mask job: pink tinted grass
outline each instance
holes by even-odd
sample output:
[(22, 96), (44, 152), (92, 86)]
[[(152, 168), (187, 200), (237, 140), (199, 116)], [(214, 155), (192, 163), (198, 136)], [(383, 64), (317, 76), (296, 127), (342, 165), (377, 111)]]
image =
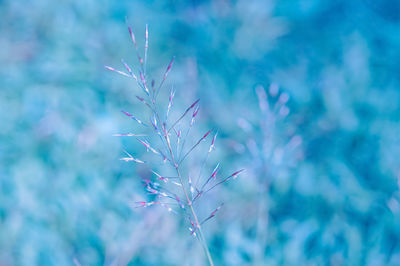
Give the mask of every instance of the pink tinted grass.
[(202, 174), (204, 168), (206, 164), (211, 152), (215, 149), (215, 144), (216, 138), (218, 134), (218, 130), (214, 135), (214, 136), (212, 140), (208, 151), (206, 157), (203, 161), (202, 165), (200, 169), (199, 174), (197, 178), (195, 183), (195, 187), (197, 187)]
[(151, 146), (148, 142), (149, 141), (143, 140), (138, 139), (138, 141), (144, 145), (146, 148), (148, 152), (149, 150), (154, 153), (157, 154), (158, 154), (160, 153), (153, 148)]
[(146, 67), (147, 63), (148, 47), (148, 26), (146, 23), (145, 30), (145, 47), (144, 64), (144, 68), (143, 70), (145, 76), (146, 74)]
[(132, 70), (126, 62), (122, 59), (121, 60), (121, 61), (124, 66), (127, 70), (130, 75), (137, 81), (138, 81), (137, 77), (133, 72)]
[(142, 70), (144, 69), (143, 64), (143, 60), (140, 55), (138, 49), (138, 47), (136, 41), (135, 36), (131, 27), (128, 24), (128, 29), (132, 42), (134, 45), (136, 52), (138, 60), (141, 66)]
[(142, 164), (146, 163), (145, 162), (139, 159), (135, 158), (130, 154), (126, 151), (125, 152), (128, 156), (129, 157), (124, 157), (119, 160), (122, 160), (127, 162), (131, 161)]
[(192, 202), (193, 202), (199, 198), (201, 196), (212, 190), (216, 187), (232, 179), (238, 178), (237, 177), (240, 173), (244, 171), (244, 169), (242, 169), (235, 172), (229, 176), (223, 179), (209, 188), (207, 189), (198, 191)]
[(123, 136), (135, 137), (139, 137), (148, 136), (145, 134), (141, 134), (125, 133), (120, 133), (118, 134), (113, 134), (112, 136), (122, 137)]
[(116, 69), (109, 66), (104, 66), (105, 68), (109, 70), (117, 73), (127, 77), (131, 77), (130, 75), (122, 71), (116, 70)]
[[(214, 169), (200, 190), (197, 189), (197, 184), (201, 177), (201, 173), (211, 152), (215, 149), (215, 141), (218, 133), (214, 134), (205, 159), (194, 187), (190, 175), (184, 183), (185, 175), (182, 175), (181, 165), (186, 158), (209, 136), (212, 130), (207, 131), (189, 150), (184, 153), (184, 146), (192, 127), (199, 112), (199, 99), (195, 101), (173, 122), (167, 124), (168, 117), (174, 104), (175, 89), (171, 88), (169, 99), (164, 121), (160, 119), (156, 104), (156, 99), (159, 92), (171, 70), (175, 58), (173, 57), (168, 65), (160, 83), (156, 90), (154, 86), (154, 81), (151, 82), (151, 90), (149, 90), (146, 69), (148, 54), (148, 27), (146, 24), (145, 35), (144, 61), (140, 56), (134, 33), (129, 25), (128, 28), (131, 39), (135, 47), (136, 52), (141, 68), (137, 77), (131, 67), (124, 60), (120, 60), (128, 73), (106, 66), (107, 69), (125, 76), (134, 78), (139, 86), (144, 92), (144, 97), (140, 96), (135, 97), (148, 108), (152, 114), (149, 119), (151, 126), (149, 130), (153, 129), (155, 133), (161, 139), (161, 147), (153, 146), (146, 138), (136, 138), (140, 143), (145, 146), (146, 150), (161, 156), (163, 163), (168, 163), (176, 173), (176, 176), (171, 175), (167, 176), (162, 175), (152, 170), (151, 171), (162, 184), (153, 182), (149, 179), (143, 179), (145, 189), (149, 195), (152, 195), (157, 199), (152, 201), (142, 201), (136, 202), (136, 207), (146, 207), (154, 205), (160, 205), (175, 213), (169, 204), (175, 204), (181, 208), (184, 215), (189, 217), (191, 234), (197, 237), (202, 245), (210, 265), (214, 265), (201, 226), (205, 222), (213, 218), (220, 209), (222, 205), (219, 206), (200, 223), (196, 212), (193, 205), (195, 200), (220, 184), (238, 176), (244, 170), (239, 170), (226, 178), (217, 182), (217, 175), (220, 169), (219, 163)], [(182, 127), (180, 123), (190, 111), (193, 111), (186, 133), (182, 133), (182, 129), (176, 126)], [(127, 156), (120, 159), (129, 162), (134, 162), (142, 164), (146, 164), (150, 163), (134, 157), (126, 151)], [(148, 126), (135, 116), (125, 111), (121, 111), (122, 113), (136, 121), (139, 125)], [(128, 136), (139, 137), (143, 134), (123, 133), (114, 136)], [(167, 184), (175, 185), (172, 190), (166, 189)], [(174, 193), (178, 186), (181, 193)], [(163, 202), (159, 200), (174, 201), (172, 202)], [(215, 184), (211, 186), (211, 179)], [(187, 191), (187, 185), (189, 188), (189, 194)], [(176, 134), (176, 142), (171, 141), (175, 139)]]
[(147, 126), (146, 124), (145, 124), (139, 119), (133, 115), (127, 112), (122, 110), (121, 112), (125, 114), (127, 116), (133, 119), (137, 122), (142, 125)]
[(216, 167), (214, 169), (211, 175), (203, 185), (202, 185), (201, 190), (202, 192), (204, 188), (211, 180), (215, 180), (216, 178), (216, 174), (218, 173), (219, 169), (219, 162)]
[(201, 222), (201, 224), (203, 224), (215, 216), (215, 215), (221, 208), (224, 204), (223, 203), (220, 205), (212, 212), (211, 213), (208, 217)]
[(191, 106), (187, 108), (183, 114), (175, 121), (168, 131), (168, 133), (180, 122), (193, 107), (197, 105), (200, 100), (201, 99), (197, 99)]
[(154, 99), (156, 99), (165, 81), (166, 80), (169, 73), (171, 69), (175, 59), (175, 57), (172, 57), (172, 58), (169, 64), (168, 65), (163, 77), (162, 82), (161, 80), (160, 84), (157, 89), (155, 95)]
[(172, 87), (170, 91), (169, 99), (166, 115), (165, 121), (169, 120), (168, 119), (169, 114), (170, 110), (173, 105), (173, 100), (175, 95), (175, 91), (173, 87)]
[(197, 143), (192, 146), (189, 151), (187, 151), (180, 161), (179, 163), (182, 163), (189, 154), (208, 136), (212, 130), (209, 130), (204, 136), (197, 141)]
[[(181, 151), (183, 151), (186, 143), (186, 141), (191, 130), (195, 121), (195, 119), (199, 111), (199, 105), (196, 105), (193, 111), (193, 112), (190, 124), (183, 139), (182, 146), (180, 150)], [(178, 153), (177, 154), (178, 158), (179, 158), (183, 155)]]

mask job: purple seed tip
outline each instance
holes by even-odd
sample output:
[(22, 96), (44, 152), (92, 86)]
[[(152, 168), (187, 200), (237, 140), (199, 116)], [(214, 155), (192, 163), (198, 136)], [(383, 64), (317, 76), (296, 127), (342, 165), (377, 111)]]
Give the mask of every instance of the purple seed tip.
[(193, 117), (194, 119), (197, 115), (199, 111), (199, 106), (197, 106), (193, 112), (192, 118)]
[(210, 130), (201, 138), (204, 139), (210, 134), (212, 130)]
[(245, 170), (246, 169), (242, 169), (240, 170), (239, 170), (235, 172), (230, 176), (235, 177), (239, 174)]
[(194, 107), (200, 100), (201, 99), (197, 99), (189, 108), (190, 109)]

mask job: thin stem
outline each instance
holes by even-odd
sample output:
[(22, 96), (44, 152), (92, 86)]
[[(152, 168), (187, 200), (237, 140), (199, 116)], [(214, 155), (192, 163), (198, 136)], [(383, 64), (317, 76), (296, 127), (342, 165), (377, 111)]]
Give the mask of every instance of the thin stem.
[(202, 164), (202, 166), (200, 170), (199, 174), (195, 183), (195, 188), (197, 188), (199, 180), (200, 180), (203, 170), (208, 159), (210, 154), (210, 152), (208, 152), (207, 155)]
[(211, 266), (214, 266), (214, 264), (210, 253), (209, 250), (206, 239), (205, 239), (204, 235), (200, 226), (200, 224), (198, 224), (198, 229), (199, 235), (201, 235), (203, 246), (209, 262)]
[(166, 138), (166, 142), (173, 162), (175, 168), (180, 182), (182, 186), (182, 189), (186, 198), (188, 204), (192, 213), (194, 219), (196, 223), (197, 229), (198, 227), (199, 238), (200, 238), (208, 260), (211, 266), (214, 266), (214, 264), (207, 244), (202, 231), (201, 228), (200, 224), (195, 211), (192, 205), (192, 203), (186, 191), (178, 165), (176, 162), (170, 143), (170, 141), (168, 141), (167, 136), (163, 136)]
[[(179, 155), (177, 151), (177, 153), (178, 161), (181, 156), (186, 142), (186, 140), (193, 125), (193, 122), (192, 122), (191, 122), (189, 127), (184, 138), (183, 137), (183, 141), (181, 147)], [(193, 117), (192, 120), (193, 121)]]
[(258, 244), (259, 245), (255, 245), (254, 251), (253, 265), (259, 265), (262, 263), (264, 256), (264, 252), (263, 248), (267, 246), (268, 237), (269, 217), (269, 209), (267, 200), (263, 199), (264, 195), (269, 195), (270, 181), (268, 180), (262, 183), (259, 190), (257, 197), (258, 203), (257, 209), (256, 228), (256, 233), (255, 238)]

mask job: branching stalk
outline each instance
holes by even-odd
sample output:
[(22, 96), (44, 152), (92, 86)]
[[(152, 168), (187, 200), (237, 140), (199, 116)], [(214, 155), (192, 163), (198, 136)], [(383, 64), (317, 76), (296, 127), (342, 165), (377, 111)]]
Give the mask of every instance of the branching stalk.
[(198, 233), (200, 240), (201, 244), (202, 244), (204, 249), (207, 256), (207, 258), (211, 266), (214, 266), (214, 264), (206, 241), (202, 231), (201, 226), (198, 219), (195, 211), (193, 207), (192, 202), (190, 199), (183, 182), (181, 174), (179, 168), (178, 164), (176, 162), (170, 143), (171, 142), (167, 140), (168, 136), (163, 136), (165, 137), (169, 152), (173, 162), (175, 170), (176, 170), (179, 180), (180, 184), (182, 185), (182, 189), (186, 198), (188, 205), (189, 206), (197, 227)]

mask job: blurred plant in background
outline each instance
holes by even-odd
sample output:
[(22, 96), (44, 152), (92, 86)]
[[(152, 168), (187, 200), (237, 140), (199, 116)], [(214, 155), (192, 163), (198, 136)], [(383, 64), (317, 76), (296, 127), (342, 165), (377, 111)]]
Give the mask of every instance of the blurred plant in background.
[(241, 115), (237, 121), (238, 126), (242, 128), (245, 133), (244, 145), (238, 143), (232, 142), (239, 154), (245, 152), (243, 145), (251, 156), (246, 164), (251, 165), (251, 176), (256, 177), (253, 181), (254, 191), (254, 197), (248, 196), (256, 207), (255, 211), (252, 215), (255, 219), (255, 225), (253, 225), (254, 249), (252, 256), (252, 261), (254, 265), (262, 265), (265, 260), (265, 254), (273, 239), (268, 233), (269, 226), (271, 227), (269, 219), (269, 209), (272, 204), (270, 197), (271, 193), (270, 188), (274, 179), (284, 178), (284, 175), (288, 175), (290, 170), (294, 170), (297, 165), (298, 161), (302, 159), (303, 153), (301, 148), (302, 138), (296, 134), (295, 124), (293, 122), (288, 125), (286, 117), (291, 113), (288, 106), (289, 96), (286, 92), (280, 92), (278, 84), (272, 83), (267, 91), (260, 85), (256, 86), (255, 90), (257, 95), (259, 107), (255, 114), (249, 114), (254, 110), (240, 110)]
[[(149, 73), (162, 77), (171, 55), (176, 55), (176, 63), (169, 77), (186, 98), (176, 99), (175, 108), (184, 112), (194, 99), (201, 98), (202, 116), (197, 117), (198, 132), (206, 132), (210, 128), (218, 128), (218, 145), (205, 167), (212, 170), (219, 161), (222, 175), (226, 169), (249, 169), (241, 177), (209, 194), (212, 203), (229, 199), (216, 217), (204, 225), (210, 250), (216, 265), (251, 265), (254, 260), (254, 251), (260, 250), (266, 265), (398, 265), (400, 260), (400, 203), (399, 199), (400, 111), (399, 46), (400, 2), (391, 0), (287, 1), (220, 0), (188, 1), (127, 1), (88, 0), (78, 1), (1, 1), (0, 54), (0, 109), (0, 265), (72, 265), (74, 257), (83, 265), (204, 265), (203, 255), (196, 242), (188, 236), (187, 227), (168, 213), (138, 208), (133, 211), (126, 203), (143, 196), (143, 185), (134, 176), (142, 176), (140, 167), (117, 160), (124, 146), (139, 159), (147, 154), (141, 143), (133, 144), (130, 139), (111, 137), (117, 132), (133, 132), (119, 110), (126, 110), (140, 118), (146, 115), (131, 90), (131, 80), (115, 78), (104, 72), (103, 66), (127, 55), (136, 58), (124, 29), (125, 16), (131, 18), (131, 25), (150, 25), (152, 34), (147, 65)], [(274, 105), (280, 96), (271, 99), (268, 88), (272, 82), (280, 85), (280, 91), (290, 95), (290, 115), (278, 122), (274, 147), (283, 147), (297, 134), (303, 140), (298, 149), (303, 155), (301, 160), (286, 165), (287, 158), (297, 159), (295, 154), (282, 156), (283, 167), (270, 166), (265, 179), (253, 170), (261, 166), (262, 157), (255, 159), (246, 143), (253, 137), (258, 144), (264, 142), (258, 122), (262, 118), (255, 89), (259, 84), (266, 88), (270, 105)], [(257, 247), (255, 228), (258, 208), (256, 180), (270, 180), (269, 193), (262, 198), (268, 208), (267, 247)], [(193, 154), (188, 162), (188, 172), (198, 173), (203, 157)], [(251, 123), (256, 134), (238, 129), (238, 115)], [(167, 106), (169, 91), (159, 97)], [(200, 155), (206, 154), (208, 147), (198, 146)], [(213, 210), (215, 206), (204, 203), (204, 209)], [(137, 32), (144, 37), (144, 28)], [(242, 140), (234, 146), (232, 140)], [(172, 88), (167, 79), (165, 87)]]

